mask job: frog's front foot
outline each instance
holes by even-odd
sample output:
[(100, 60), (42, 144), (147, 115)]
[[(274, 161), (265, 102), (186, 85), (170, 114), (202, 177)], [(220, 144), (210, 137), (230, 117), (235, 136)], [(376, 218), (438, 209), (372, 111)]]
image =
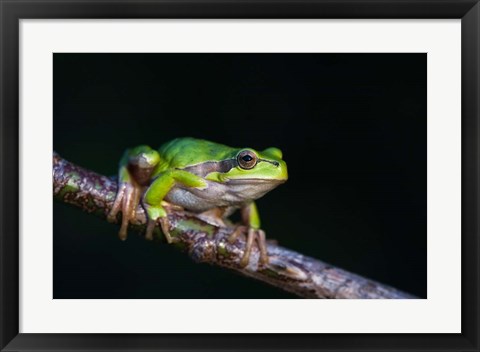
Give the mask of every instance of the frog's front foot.
[(149, 240), (153, 240), (153, 233), (156, 225), (159, 223), (162, 231), (166, 239), (169, 244), (176, 242), (178, 242), (178, 239), (172, 236), (170, 232), (170, 222), (168, 218), (168, 214), (167, 210), (183, 210), (183, 208), (173, 204), (163, 201), (162, 202), (162, 206), (156, 207), (146, 206), (147, 213), (148, 215), (147, 226), (145, 234), (145, 238)]
[(111, 222), (115, 222), (117, 217), (118, 212), (121, 211), (122, 215), (121, 227), (118, 235), (121, 240), (125, 240), (127, 237), (127, 231), (130, 221), (135, 219), (136, 215), (136, 210), (139, 204), (142, 191), (143, 191), (141, 186), (135, 185), (129, 182), (120, 182), (116, 197), (113, 205), (108, 215), (107, 216), (107, 220)]
[(246, 233), (246, 244), (244, 254), (242, 258), (239, 263), (241, 267), (246, 267), (249, 262), (254, 241), (256, 240), (260, 253), (259, 261), (260, 265), (265, 265), (269, 263), (268, 257), (265, 232), (262, 230), (240, 225), (234, 231), (229, 237), (228, 240), (230, 243), (234, 243), (237, 238), (241, 235)]

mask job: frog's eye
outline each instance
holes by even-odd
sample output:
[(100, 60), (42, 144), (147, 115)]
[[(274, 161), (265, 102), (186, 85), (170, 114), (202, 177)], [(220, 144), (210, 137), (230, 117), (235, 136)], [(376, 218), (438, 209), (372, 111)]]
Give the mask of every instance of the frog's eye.
[(244, 150), (239, 153), (237, 157), (237, 161), (239, 165), (242, 169), (252, 169), (256, 164), (258, 159), (256, 155), (256, 154), (249, 150)]

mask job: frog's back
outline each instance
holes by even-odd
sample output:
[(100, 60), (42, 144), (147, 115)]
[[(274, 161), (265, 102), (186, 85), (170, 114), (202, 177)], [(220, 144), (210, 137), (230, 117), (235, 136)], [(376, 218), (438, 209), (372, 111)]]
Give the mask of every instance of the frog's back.
[(161, 157), (161, 162), (160, 169), (165, 170), (171, 168), (183, 168), (209, 161), (217, 161), (235, 157), (239, 149), (205, 140), (188, 137), (184, 137), (182, 138), (177, 138), (164, 144), (158, 149)]

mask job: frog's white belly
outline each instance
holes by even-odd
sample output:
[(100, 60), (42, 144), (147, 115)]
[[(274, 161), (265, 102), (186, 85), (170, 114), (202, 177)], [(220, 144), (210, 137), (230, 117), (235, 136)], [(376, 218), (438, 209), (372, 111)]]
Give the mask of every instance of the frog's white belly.
[(227, 206), (239, 207), (261, 197), (266, 193), (281, 183), (281, 182), (269, 180), (253, 180), (232, 180), (225, 183), (220, 183), (206, 180), (207, 186), (204, 190), (186, 187), (182, 185), (175, 185), (170, 191), (165, 198), (166, 201), (179, 205), (188, 210), (195, 212), (202, 212), (213, 208)]

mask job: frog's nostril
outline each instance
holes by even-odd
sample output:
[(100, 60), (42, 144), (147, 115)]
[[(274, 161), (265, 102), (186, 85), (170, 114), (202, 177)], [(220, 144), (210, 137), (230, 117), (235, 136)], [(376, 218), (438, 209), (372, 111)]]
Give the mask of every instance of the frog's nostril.
[(277, 167), (279, 167), (279, 163), (278, 162), (274, 162), (274, 165)]

